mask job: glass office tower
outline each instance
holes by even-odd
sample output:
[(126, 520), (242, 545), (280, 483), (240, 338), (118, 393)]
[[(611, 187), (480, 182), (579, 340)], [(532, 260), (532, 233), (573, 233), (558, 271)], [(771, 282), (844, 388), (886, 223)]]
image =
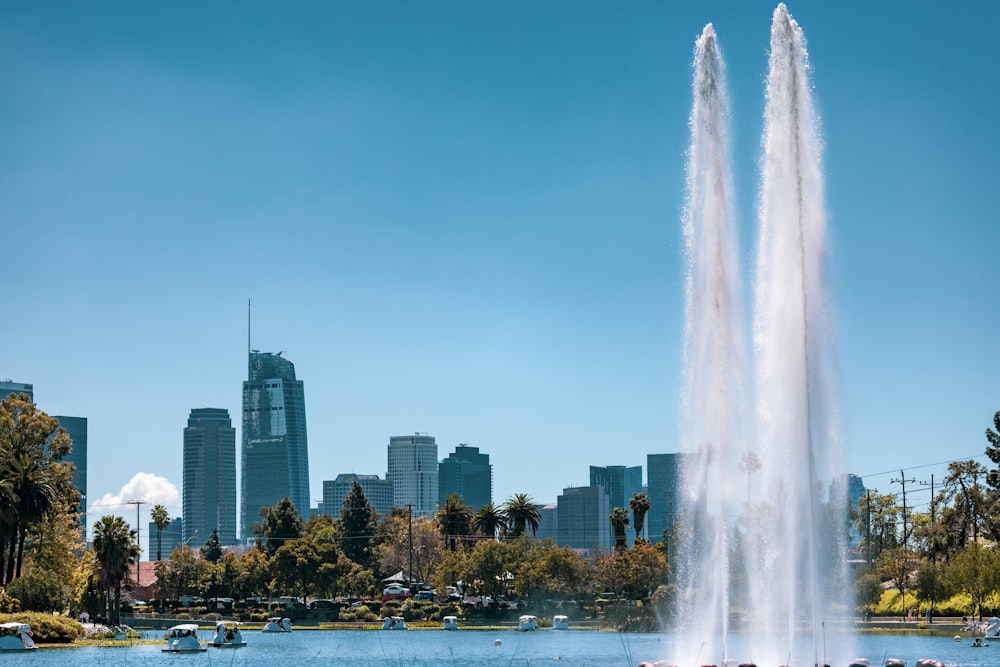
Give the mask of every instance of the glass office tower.
[(296, 379), (294, 365), (279, 354), (255, 351), (250, 351), (248, 379), (243, 385), (240, 536), (244, 541), (251, 537), (249, 526), (259, 521), (260, 507), (275, 505), (287, 496), (303, 518), (308, 517), (310, 506), (308, 456), (303, 382)]

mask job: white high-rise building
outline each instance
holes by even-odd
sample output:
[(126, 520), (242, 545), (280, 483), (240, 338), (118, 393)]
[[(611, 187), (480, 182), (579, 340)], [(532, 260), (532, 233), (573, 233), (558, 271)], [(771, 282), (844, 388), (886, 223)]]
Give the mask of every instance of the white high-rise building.
[(435, 437), (423, 433), (418, 433), (408, 436), (391, 436), (388, 448), (388, 467), (386, 479), (393, 484), (393, 505), (397, 507), (412, 507), (413, 516), (421, 516), (433, 517), (437, 510), (438, 492), (439, 485), (437, 451)]

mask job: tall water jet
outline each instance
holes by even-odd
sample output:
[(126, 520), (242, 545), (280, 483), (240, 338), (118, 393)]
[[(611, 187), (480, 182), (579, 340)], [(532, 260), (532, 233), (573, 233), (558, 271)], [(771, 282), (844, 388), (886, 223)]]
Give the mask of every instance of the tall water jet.
[(760, 222), (754, 290), (755, 412), (763, 482), (769, 490), (749, 537), (758, 550), (747, 562), (753, 613), (760, 640), (784, 641), (787, 653), (803, 649), (795, 644), (796, 637), (810, 637), (818, 663), (826, 619), (841, 618), (850, 613), (845, 554), (846, 507), (839, 412), (833, 367), (832, 321), (826, 272), (826, 223), (818, 123), (812, 101), (809, 62), (803, 32), (782, 3), (773, 13), (767, 86), (759, 216)]
[[(753, 325), (754, 374), (752, 392), (746, 390), (743, 318), (728, 154), (723, 70), (713, 28), (708, 25), (696, 44), (694, 93), (687, 177), (688, 201), (684, 224), (688, 263), (681, 449), (684, 492), (672, 550), (677, 581), (676, 646), (678, 664), (721, 663), (729, 658), (770, 665), (828, 661), (826, 639), (828, 628), (839, 635), (835, 644), (845, 659), (852, 648), (841, 638), (841, 621), (852, 614), (844, 554), (846, 507), (837, 397), (832, 370), (832, 323), (826, 278), (826, 233), (820, 142), (810, 88), (810, 70), (803, 32), (781, 3), (773, 13), (763, 144)], [(752, 429), (743, 420), (750, 405), (754, 407)]]
[(730, 609), (733, 599), (730, 553), (732, 548), (729, 522), (735, 511), (732, 477), (738, 473), (739, 449), (746, 446), (746, 331), (741, 301), (739, 257), (735, 225), (728, 131), (728, 104), (723, 63), (713, 26), (707, 25), (696, 42), (694, 56), (693, 104), (690, 119), (690, 144), (687, 157), (687, 201), (683, 227), (687, 259), (682, 436), (684, 493), (681, 499), (681, 516), (675, 531), (674, 567), (677, 581), (678, 635), (688, 640), (680, 645), (680, 664), (695, 664), (704, 643), (716, 652), (728, 634)]

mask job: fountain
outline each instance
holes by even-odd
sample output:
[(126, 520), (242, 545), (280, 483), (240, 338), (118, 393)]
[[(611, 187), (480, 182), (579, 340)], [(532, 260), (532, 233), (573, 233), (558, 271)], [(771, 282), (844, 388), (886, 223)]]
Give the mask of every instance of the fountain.
[[(752, 381), (747, 359), (728, 147), (724, 69), (713, 27), (709, 24), (696, 42), (684, 230), (688, 258), (681, 441), (684, 491), (672, 549), (677, 585), (675, 624), (677, 664), (721, 664), (729, 660), (767, 665), (826, 663), (836, 656), (842, 663), (853, 650), (847, 621), (853, 614), (845, 558), (846, 499), (837, 396), (832, 365), (832, 327), (825, 272), (825, 220), (820, 141), (811, 97), (808, 60), (803, 33), (782, 3), (773, 13), (766, 101), (754, 294)], [(838, 656), (827, 654), (827, 633), (837, 637), (830, 645)]]

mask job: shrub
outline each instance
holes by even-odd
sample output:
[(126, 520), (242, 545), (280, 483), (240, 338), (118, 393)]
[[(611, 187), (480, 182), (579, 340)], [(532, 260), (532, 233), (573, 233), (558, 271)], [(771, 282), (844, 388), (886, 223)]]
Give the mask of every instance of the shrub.
[(39, 644), (48, 643), (69, 643), (84, 635), (83, 627), (78, 621), (62, 616), (30, 612), (12, 614), (0, 614), (0, 623), (13, 622), (28, 623), (31, 627), (34, 641)]
[(65, 610), (68, 605), (68, 596), (61, 582), (52, 572), (35, 569), (29, 573), (15, 579), (7, 587), (10, 594), (20, 600), (21, 610), (43, 612)]
[(0, 591), (0, 613), (13, 613), (21, 610), (20, 601), (16, 598), (3, 591)]

